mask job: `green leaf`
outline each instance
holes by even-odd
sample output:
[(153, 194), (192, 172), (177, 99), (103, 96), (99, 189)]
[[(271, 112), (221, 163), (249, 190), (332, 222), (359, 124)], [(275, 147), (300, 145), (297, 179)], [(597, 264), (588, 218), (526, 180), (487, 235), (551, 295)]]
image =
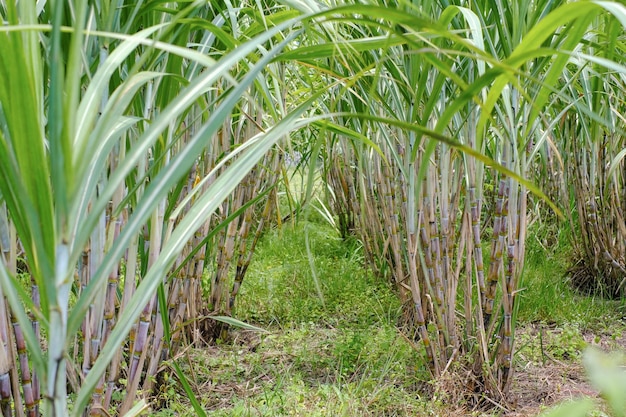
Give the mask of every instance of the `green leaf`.
[(595, 410), (595, 403), (588, 398), (585, 399), (573, 401), (566, 402), (555, 407), (541, 414), (540, 417), (587, 417), (591, 411)]
[(240, 328), (245, 330), (249, 330), (264, 333), (268, 333), (268, 331), (262, 328), (246, 323), (232, 317), (226, 316), (208, 316), (206, 317), (229, 325), (235, 327)]
[(623, 354), (614, 354), (610, 355), (603, 353), (596, 349), (587, 349), (584, 354), (583, 361), (585, 368), (589, 375), (590, 380), (594, 387), (598, 389), (611, 408), (615, 417), (622, 417), (626, 416), (626, 370), (624, 367), (625, 359)]
[(195, 394), (187, 379), (185, 374), (175, 360), (169, 363), (174, 369), (183, 388), (186, 393), (197, 416), (202, 417), (207, 417), (206, 411), (202, 407)]

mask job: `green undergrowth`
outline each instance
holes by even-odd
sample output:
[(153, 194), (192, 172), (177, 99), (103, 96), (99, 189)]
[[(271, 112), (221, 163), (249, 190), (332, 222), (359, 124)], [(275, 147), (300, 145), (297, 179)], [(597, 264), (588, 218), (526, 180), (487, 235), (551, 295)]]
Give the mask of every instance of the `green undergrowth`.
[(312, 323), (304, 323), (286, 330), (273, 332), (265, 336), (235, 333), (233, 344), (214, 347), (204, 352), (195, 351), (192, 355), (193, 366), (200, 379), (204, 380), (207, 388), (202, 398), (205, 406), (211, 416), (272, 416), (295, 415), (301, 416), (408, 415), (422, 415), (426, 405), (419, 397), (417, 380), (421, 378), (411, 366), (415, 355), (396, 334), (392, 327), (365, 329), (359, 338), (354, 332), (346, 329), (322, 328)]
[[(243, 287), (236, 311), (237, 318), (259, 324), (270, 324), (282, 327), (311, 322), (326, 326), (349, 325), (364, 327), (381, 322), (393, 323), (399, 314), (400, 305), (390, 286), (385, 282), (374, 277), (363, 269), (363, 261), (361, 249), (356, 242), (345, 242), (328, 226), (312, 223), (303, 223), (297, 226), (289, 225), (268, 233), (255, 254), (250, 273)], [(305, 244), (306, 234), (309, 239), (311, 256), (310, 260)], [(315, 274), (311, 267), (311, 261), (314, 266)]]
[[(422, 352), (416, 351), (399, 330), (401, 307), (391, 285), (364, 270), (362, 249), (356, 241), (343, 241), (330, 225), (318, 217), (308, 222), (288, 223), (265, 234), (260, 242), (233, 313), (237, 319), (265, 329), (266, 333), (232, 329), (230, 339), (213, 346), (189, 349), (178, 360), (203, 406), (211, 416), (433, 416), (457, 415), (459, 404), (446, 404), (431, 397), (432, 388)], [(571, 251), (566, 231), (551, 230), (540, 224), (530, 227), (522, 290), (519, 294), (517, 355), (518, 374), (530, 362), (547, 364), (556, 361), (577, 361), (586, 347), (591, 343), (585, 332), (592, 332), (617, 342), (621, 337), (623, 304), (577, 294), (570, 287), (565, 276)], [(163, 407), (155, 416), (190, 415), (186, 397), (174, 379), (169, 379), (157, 396), (156, 402)], [(310, 243), (310, 254), (306, 248), (306, 236)]]

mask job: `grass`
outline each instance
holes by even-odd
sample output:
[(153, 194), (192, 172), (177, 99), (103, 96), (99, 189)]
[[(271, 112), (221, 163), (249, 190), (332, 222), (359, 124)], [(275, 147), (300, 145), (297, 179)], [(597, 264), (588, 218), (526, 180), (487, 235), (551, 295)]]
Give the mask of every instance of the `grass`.
[[(235, 309), (235, 317), (268, 330), (266, 335), (238, 329), (232, 332), (231, 339), (210, 347), (188, 349), (178, 360), (188, 374), (205, 409), (213, 416), (434, 416), (457, 415), (464, 404), (448, 404), (445, 399), (431, 396), (433, 389), (423, 355), (398, 330), (401, 307), (391, 286), (364, 270), (361, 248), (355, 241), (343, 241), (329, 224), (318, 217), (295, 225), (291, 223), (266, 233), (260, 242)], [(621, 337), (620, 314), (615, 302), (581, 295), (571, 290), (564, 277), (569, 256), (566, 232), (553, 233), (537, 225), (531, 229), (519, 316), (516, 365), (521, 379), (528, 365), (545, 366), (547, 362), (579, 361), (581, 351), (591, 343), (584, 332), (591, 332), (617, 342)], [(191, 416), (184, 393), (173, 379), (166, 379), (156, 397), (161, 408), (154, 416)], [(318, 283), (313, 278), (305, 245), (305, 234), (309, 236)], [(474, 413), (470, 415), (499, 415), (497, 411), (490, 414)]]
[[(356, 242), (344, 242), (328, 224), (303, 222), (296, 226), (292, 225), (267, 233), (255, 256), (251, 278), (244, 287), (237, 311), (240, 318), (278, 331), (266, 336), (255, 355), (274, 357), (274, 362), (255, 368), (258, 376), (267, 380), (258, 396), (238, 401), (230, 411), (223, 410), (213, 415), (394, 415), (417, 412), (425, 406), (418, 394), (416, 380), (425, 383), (429, 378), (426, 368), (415, 365), (422, 362), (420, 355), (397, 333), (396, 326), (400, 313), (400, 305), (389, 284), (377, 279), (363, 269), (361, 250)], [(311, 270), (305, 244), (306, 233), (310, 241), (318, 286)]]
[[(345, 244), (330, 227), (309, 223), (305, 223), (297, 227), (289, 226), (268, 233), (258, 249), (251, 267), (250, 279), (244, 284), (236, 315), (245, 321), (254, 321), (261, 324), (275, 324), (279, 326), (288, 326), (301, 323), (312, 322), (329, 326), (335, 326), (349, 322), (365, 327), (381, 320), (394, 321), (399, 312), (400, 306), (390, 286), (386, 283), (376, 279), (364, 271), (360, 248), (355, 244)], [(312, 274), (304, 241), (307, 228), (321, 293), (320, 297)]]
[[(201, 359), (193, 361), (195, 368), (200, 364), (206, 370), (213, 392), (204, 397), (207, 409), (215, 416), (250, 415), (258, 416), (287, 415), (397, 415), (401, 412), (416, 411), (423, 407), (412, 385), (402, 386), (407, 383), (406, 370), (407, 362), (413, 353), (394, 342), (394, 334), (385, 328), (373, 333), (367, 343), (354, 342), (352, 335), (346, 335), (335, 329), (323, 329), (311, 324), (304, 324), (295, 328), (265, 337), (262, 341), (255, 338), (237, 341), (232, 345), (220, 347), (210, 351), (211, 355), (207, 360), (206, 352), (195, 352)], [(380, 347), (387, 344), (391, 349), (381, 352)]]

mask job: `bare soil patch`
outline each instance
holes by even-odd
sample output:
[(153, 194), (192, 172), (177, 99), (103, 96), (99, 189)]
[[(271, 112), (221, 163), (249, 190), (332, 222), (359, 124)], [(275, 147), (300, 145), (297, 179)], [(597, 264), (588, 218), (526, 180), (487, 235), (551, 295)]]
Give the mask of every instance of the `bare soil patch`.
[(518, 369), (515, 378), (514, 384), (511, 391), (511, 411), (505, 415), (513, 417), (531, 416), (536, 415), (544, 409), (564, 401), (576, 399), (587, 396), (595, 397), (599, 394), (586, 380), (584, 369), (580, 363), (551, 362), (544, 364), (534, 364), (530, 363), (522, 369)]
[[(539, 358), (528, 354), (523, 347), (520, 351), (513, 384), (510, 395), (510, 411), (503, 414), (510, 417), (534, 416), (546, 409), (565, 401), (579, 399), (583, 397), (599, 398), (599, 392), (589, 382), (580, 355), (564, 355), (558, 358), (553, 355), (554, 343), (564, 342), (560, 337), (563, 333), (562, 329), (531, 325), (518, 330), (518, 335), (521, 340), (529, 336), (539, 339), (538, 334), (542, 332), (543, 349)], [(626, 338), (621, 331), (624, 327), (624, 323), (616, 323), (612, 332), (604, 331), (585, 331), (580, 333), (580, 337), (585, 346), (594, 347), (606, 352), (622, 351), (626, 350)]]

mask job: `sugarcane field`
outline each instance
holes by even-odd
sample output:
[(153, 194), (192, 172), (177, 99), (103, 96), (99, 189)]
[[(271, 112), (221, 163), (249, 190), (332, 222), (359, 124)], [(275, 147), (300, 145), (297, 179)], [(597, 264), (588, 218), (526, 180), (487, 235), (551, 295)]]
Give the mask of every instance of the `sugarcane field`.
[(626, 417), (626, 3), (622, 0), (195, 0), (0, 0), (0, 413), (4, 417), (158, 416), (264, 417), (269, 416)]

